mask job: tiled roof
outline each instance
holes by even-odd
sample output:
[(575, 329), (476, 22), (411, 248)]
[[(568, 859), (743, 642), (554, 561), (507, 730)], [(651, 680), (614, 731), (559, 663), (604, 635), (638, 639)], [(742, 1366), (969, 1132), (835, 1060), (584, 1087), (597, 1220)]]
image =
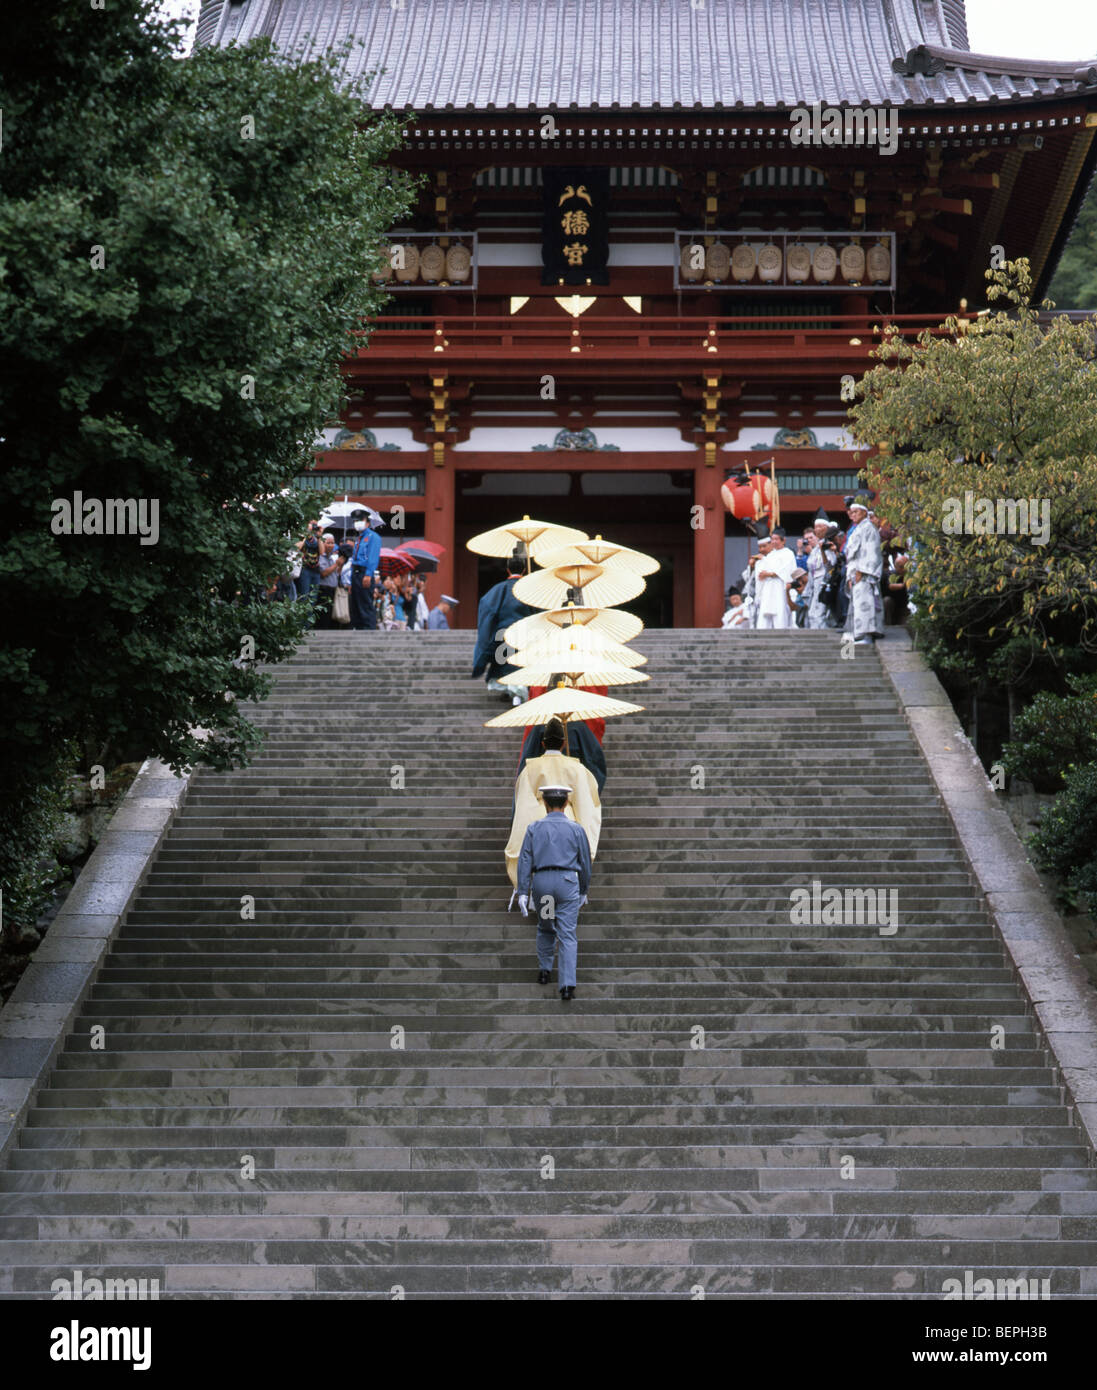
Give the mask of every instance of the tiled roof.
[(281, 49), (314, 51), (347, 39), (359, 40), (350, 64), (354, 75), (382, 69), (369, 90), (370, 105), (426, 112), (448, 110), (655, 110), (782, 109), (811, 103), (927, 106), (1043, 100), (1097, 86), (1097, 63), (1041, 63), (968, 54), (963, 0), (709, 0), (695, 8), (686, 0), (405, 0), (398, 6), (383, 0), (203, 0), (197, 42), (222, 44), (268, 35)]

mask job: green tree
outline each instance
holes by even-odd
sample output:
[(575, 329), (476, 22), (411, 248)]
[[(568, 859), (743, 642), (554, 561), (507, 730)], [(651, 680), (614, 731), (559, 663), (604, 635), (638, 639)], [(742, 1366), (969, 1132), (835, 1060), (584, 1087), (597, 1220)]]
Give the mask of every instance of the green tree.
[(1066, 309), (1097, 310), (1097, 181), (1090, 186), (1081, 207), (1075, 224), (1048, 289), (1048, 298), (1060, 308)]
[[(850, 412), (857, 439), (880, 448), (865, 472), (879, 491), (878, 510), (910, 540), (912, 586), (919, 611), (915, 628), (934, 666), (958, 672), (971, 684), (991, 683), (1022, 693), (1039, 684), (1060, 685), (1067, 670), (1092, 668), (1097, 650), (1097, 336), (1094, 321), (1041, 325), (1029, 304), (1030, 278), (1026, 261), (988, 272), (988, 299), (1003, 306), (974, 321), (946, 320), (938, 333), (925, 332), (912, 344), (887, 331)], [(1021, 533), (1022, 516), (1007, 504), (1024, 500), (1030, 509), (1028, 533)], [(977, 514), (996, 528), (980, 535)], [(989, 499), (991, 517), (978, 499)]]
[[(0, 172), (0, 598), (5, 617), (0, 663), (0, 758), (8, 770), (0, 790), (0, 844), (34, 842), (23, 832), (38, 789), (55, 778), (67, 740), (140, 747), (177, 767), (202, 762), (225, 768), (246, 759), (258, 739), (245, 707), (269, 686), (255, 663), (284, 660), (301, 638), (304, 605), (262, 603), (258, 591), (282, 570), (288, 541), (316, 511), (317, 493), (282, 489), (312, 463), (311, 444), (344, 403), (339, 357), (362, 341), (350, 337), (385, 298), (371, 281), (386, 231), (408, 208), (412, 186), (382, 162), (401, 139), (396, 119), (370, 116), (336, 52), (306, 63), (273, 53), (266, 42), (175, 59), (176, 27), (157, 20), (148, 0), (99, 9), (79, 0), (17, 7), (6, 17), (0, 67), (3, 138)], [(58, 502), (85, 499), (141, 499), (158, 505), (158, 536), (54, 534)], [(0, 848), (0, 880), (10, 883), (19, 866)]]

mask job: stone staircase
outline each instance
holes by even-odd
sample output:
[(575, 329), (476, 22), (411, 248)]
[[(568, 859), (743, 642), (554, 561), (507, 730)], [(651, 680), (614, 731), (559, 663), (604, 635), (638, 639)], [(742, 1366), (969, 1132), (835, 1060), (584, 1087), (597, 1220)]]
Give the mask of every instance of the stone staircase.
[[(609, 724), (603, 840), (580, 933), (578, 996), (569, 1006), (536, 982), (532, 925), (510, 913), (502, 861), (520, 733), (480, 727), (503, 706), (468, 676), (472, 634), (317, 634), (278, 676), (274, 696), (258, 713), (268, 741), (253, 767), (227, 776), (200, 771), (0, 1179), (0, 1260), (7, 1297), (45, 1295), (57, 1276), (159, 1278), (162, 1297), (417, 1297), (796, 1297), (940, 1298), (947, 1278), (1049, 1278), (1052, 1298), (1097, 1294), (1097, 1174), (875, 650), (842, 661), (834, 633), (642, 633), (651, 685), (626, 689), (648, 712)], [(824, 885), (897, 890), (898, 926), (792, 924), (790, 892)], [(240, 917), (242, 895), (254, 896), (254, 919)]]

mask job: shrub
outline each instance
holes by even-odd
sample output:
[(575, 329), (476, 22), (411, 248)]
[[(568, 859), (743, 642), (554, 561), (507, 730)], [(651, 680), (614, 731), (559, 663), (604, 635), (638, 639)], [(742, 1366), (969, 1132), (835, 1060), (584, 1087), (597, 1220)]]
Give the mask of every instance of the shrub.
[(1058, 695), (1045, 691), (1038, 694), (1013, 723), (1013, 736), (1003, 747), (1002, 762), (1007, 774), (1026, 779), (1039, 791), (1059, 791), (1070, 766), (1097, 762), (1097, 675), (1068, 676), (1069, 695)]
[(1097, 913), (1097, 762), (1072, 767), (1066, 775), (1066, 787), (1043, 813), (1037, 830), (1030, 838), (1029, 842), (1041, 866), (1055, 873), (1060, 881), (1060, 895), (1065, 901)]
[(9, 779), (0, 798), (0, 888), (3, 892), (3, 938), (14, 942), (20, 929), (34, 924), (51, 899), (65, 872), (57, 862), (54, 853), (54, 844), (66, 806), (68, 777), (75, 757), (74, 745), (65, 745), (54, 757), (42, 758), (45, 770), (32, 777), (28, 775), (20, 786)]

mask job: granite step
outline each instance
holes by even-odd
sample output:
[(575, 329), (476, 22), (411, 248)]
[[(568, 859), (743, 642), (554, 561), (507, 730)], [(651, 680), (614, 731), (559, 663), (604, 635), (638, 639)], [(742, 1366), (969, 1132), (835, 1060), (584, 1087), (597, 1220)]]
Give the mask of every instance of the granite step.
[[(511, 912), (502, 860), (520, 732), (482, 728), (505, 704), (468, 679), (472, 634), (312, 634), (254, 714), (265, 741), (251, 769), (198, 773), (0, 1175), (0, 1298), (47, 1296), (58, 1274), (161, 1279), (164, 1297), (390, 1298), (392, 1286), (444, 1298), (687, 1296), (700, 1281), (709, 1297), (937, 1299), (956, 1271), (1051, 1280), (1056, 1298), (1097, 1295), (1097, 1172), (934, 787), (873, 649), (843, 661), (837, 633), (643, 632), (633, 645), (647, 656), (644, 717), (607, 729), (603, 839), (580, 935), (580, 990), (569, 1008), (533, 982), (532, 927)], [(877, 923), (793, 924), (789, 893), (812, 883), (898, 892), (898, 932), (881, 937)], [(439, 696), (460, 738), (437, 739)], [(242, 893), (256, 897), (255, 919), (239, 918)], [(406, 769), (402, 791), (389, 785), (394, 763)], [(700, 762), (707, 786), (689, 785)]]

